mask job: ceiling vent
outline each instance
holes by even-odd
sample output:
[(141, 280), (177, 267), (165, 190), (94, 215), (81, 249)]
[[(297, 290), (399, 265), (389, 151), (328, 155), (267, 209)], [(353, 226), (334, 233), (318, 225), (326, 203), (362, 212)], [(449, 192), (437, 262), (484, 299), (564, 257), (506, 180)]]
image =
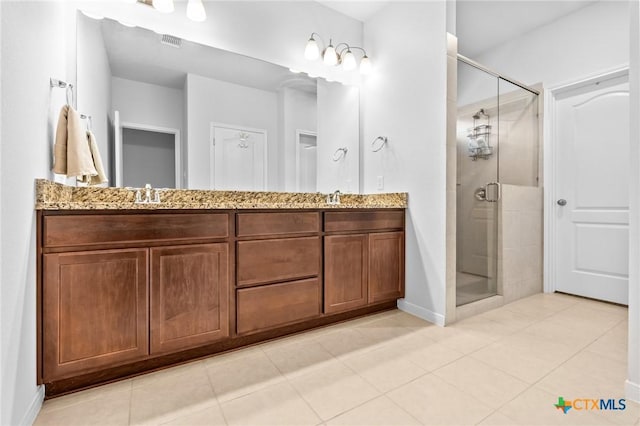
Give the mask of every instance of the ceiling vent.
[(182, 39), (168, 34), (163, 34), (161, 39), (161, 43), (172, 47), (179, 48), (180, 48), (182, 43)]

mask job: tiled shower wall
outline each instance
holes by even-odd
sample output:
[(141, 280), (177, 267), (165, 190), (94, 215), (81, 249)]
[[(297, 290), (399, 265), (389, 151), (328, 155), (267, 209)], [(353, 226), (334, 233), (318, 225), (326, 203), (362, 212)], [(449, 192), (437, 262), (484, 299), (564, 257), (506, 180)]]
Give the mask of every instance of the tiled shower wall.
[(500, 221), (502, 225), (499, 229), (498, 241), (498, 266), (499, 270), (498, 291), (504, 297), (504, 303), (508, 303), (513, 301), (542, 291), (543, 287), (543, 189), (538, 187), (510, 185), (502, 184), (502, 195), (499, 208)]

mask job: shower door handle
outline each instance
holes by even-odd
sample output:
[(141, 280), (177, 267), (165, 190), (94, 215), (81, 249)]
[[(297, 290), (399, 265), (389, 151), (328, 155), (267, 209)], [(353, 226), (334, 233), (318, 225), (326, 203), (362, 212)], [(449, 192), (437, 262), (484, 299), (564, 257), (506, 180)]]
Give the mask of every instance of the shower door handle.
[(485, 187), (485, 200), (489, 202), (496, 202), (500, 200), (501, 196), (501, 186), (499, 182), (488, 182)]

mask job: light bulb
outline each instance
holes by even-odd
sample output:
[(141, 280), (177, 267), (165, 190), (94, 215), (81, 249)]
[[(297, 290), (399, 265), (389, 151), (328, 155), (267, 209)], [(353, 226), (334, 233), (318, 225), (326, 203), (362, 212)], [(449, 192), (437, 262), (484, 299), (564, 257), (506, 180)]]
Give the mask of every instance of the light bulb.
[(305, 52), (304, 54), (306, 59), (309, 60), (316, 60), (320, 55), (320, 51), (317, 43), (313, 37), (311, 37), (308, 41), (305, 48)]
[(338, 56), (336, 51), (333, 45), (329, 43), (329, 45), (325, 50), (324, 54), (323, 55), (323, 61), (325, 65), (329, 66), (333, 66), (337, 64), (338, 62)]
[(188, 18), (194, 21), (199, 22), (203, 22), (206, 18), (206, 14), (204, 6), (202, 0), (189, 0), (187, 6), (186, 14)]
[(160, 12), (165, 13), (170, 13), (174, 11), (174, 5), (173, 0), (153, 0), (152, 4), (154, 8)]
[(365, 55), (362, 59), (360, 65), (360, 73), (364, 75), (368, 75), (372, 73), (373, 68), (372, 64), (369, 58)]
[(347, 50), (345, 54), (342, 57), (342, 65), (344, 70), (346, 71), (350, 71), (356, 68), (357, 66), (355, 55), (349, 50)]

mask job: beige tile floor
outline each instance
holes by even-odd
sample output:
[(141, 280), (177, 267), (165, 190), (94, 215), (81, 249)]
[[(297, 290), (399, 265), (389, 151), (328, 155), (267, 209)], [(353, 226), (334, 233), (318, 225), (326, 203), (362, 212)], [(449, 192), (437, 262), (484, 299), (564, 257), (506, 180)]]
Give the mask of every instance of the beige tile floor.
[(86, 391), (46, 401), (36, 421), (36, 425), (291, 425), (414, 425), (422, 424), (480, 425), (506, 425), (599, 424), (640, 425), (640, 405), (628, 402), (625, 411), (569, 411), (566, 415), (553, 407), (559, 396), (569, 400), (576, 398), (622, 398), (626, 373), (627, 312), (625, 308), (559, 294), (539, 294), (444, 328), (438, 327), (399, 311), (386, 312), (210, 358)]

